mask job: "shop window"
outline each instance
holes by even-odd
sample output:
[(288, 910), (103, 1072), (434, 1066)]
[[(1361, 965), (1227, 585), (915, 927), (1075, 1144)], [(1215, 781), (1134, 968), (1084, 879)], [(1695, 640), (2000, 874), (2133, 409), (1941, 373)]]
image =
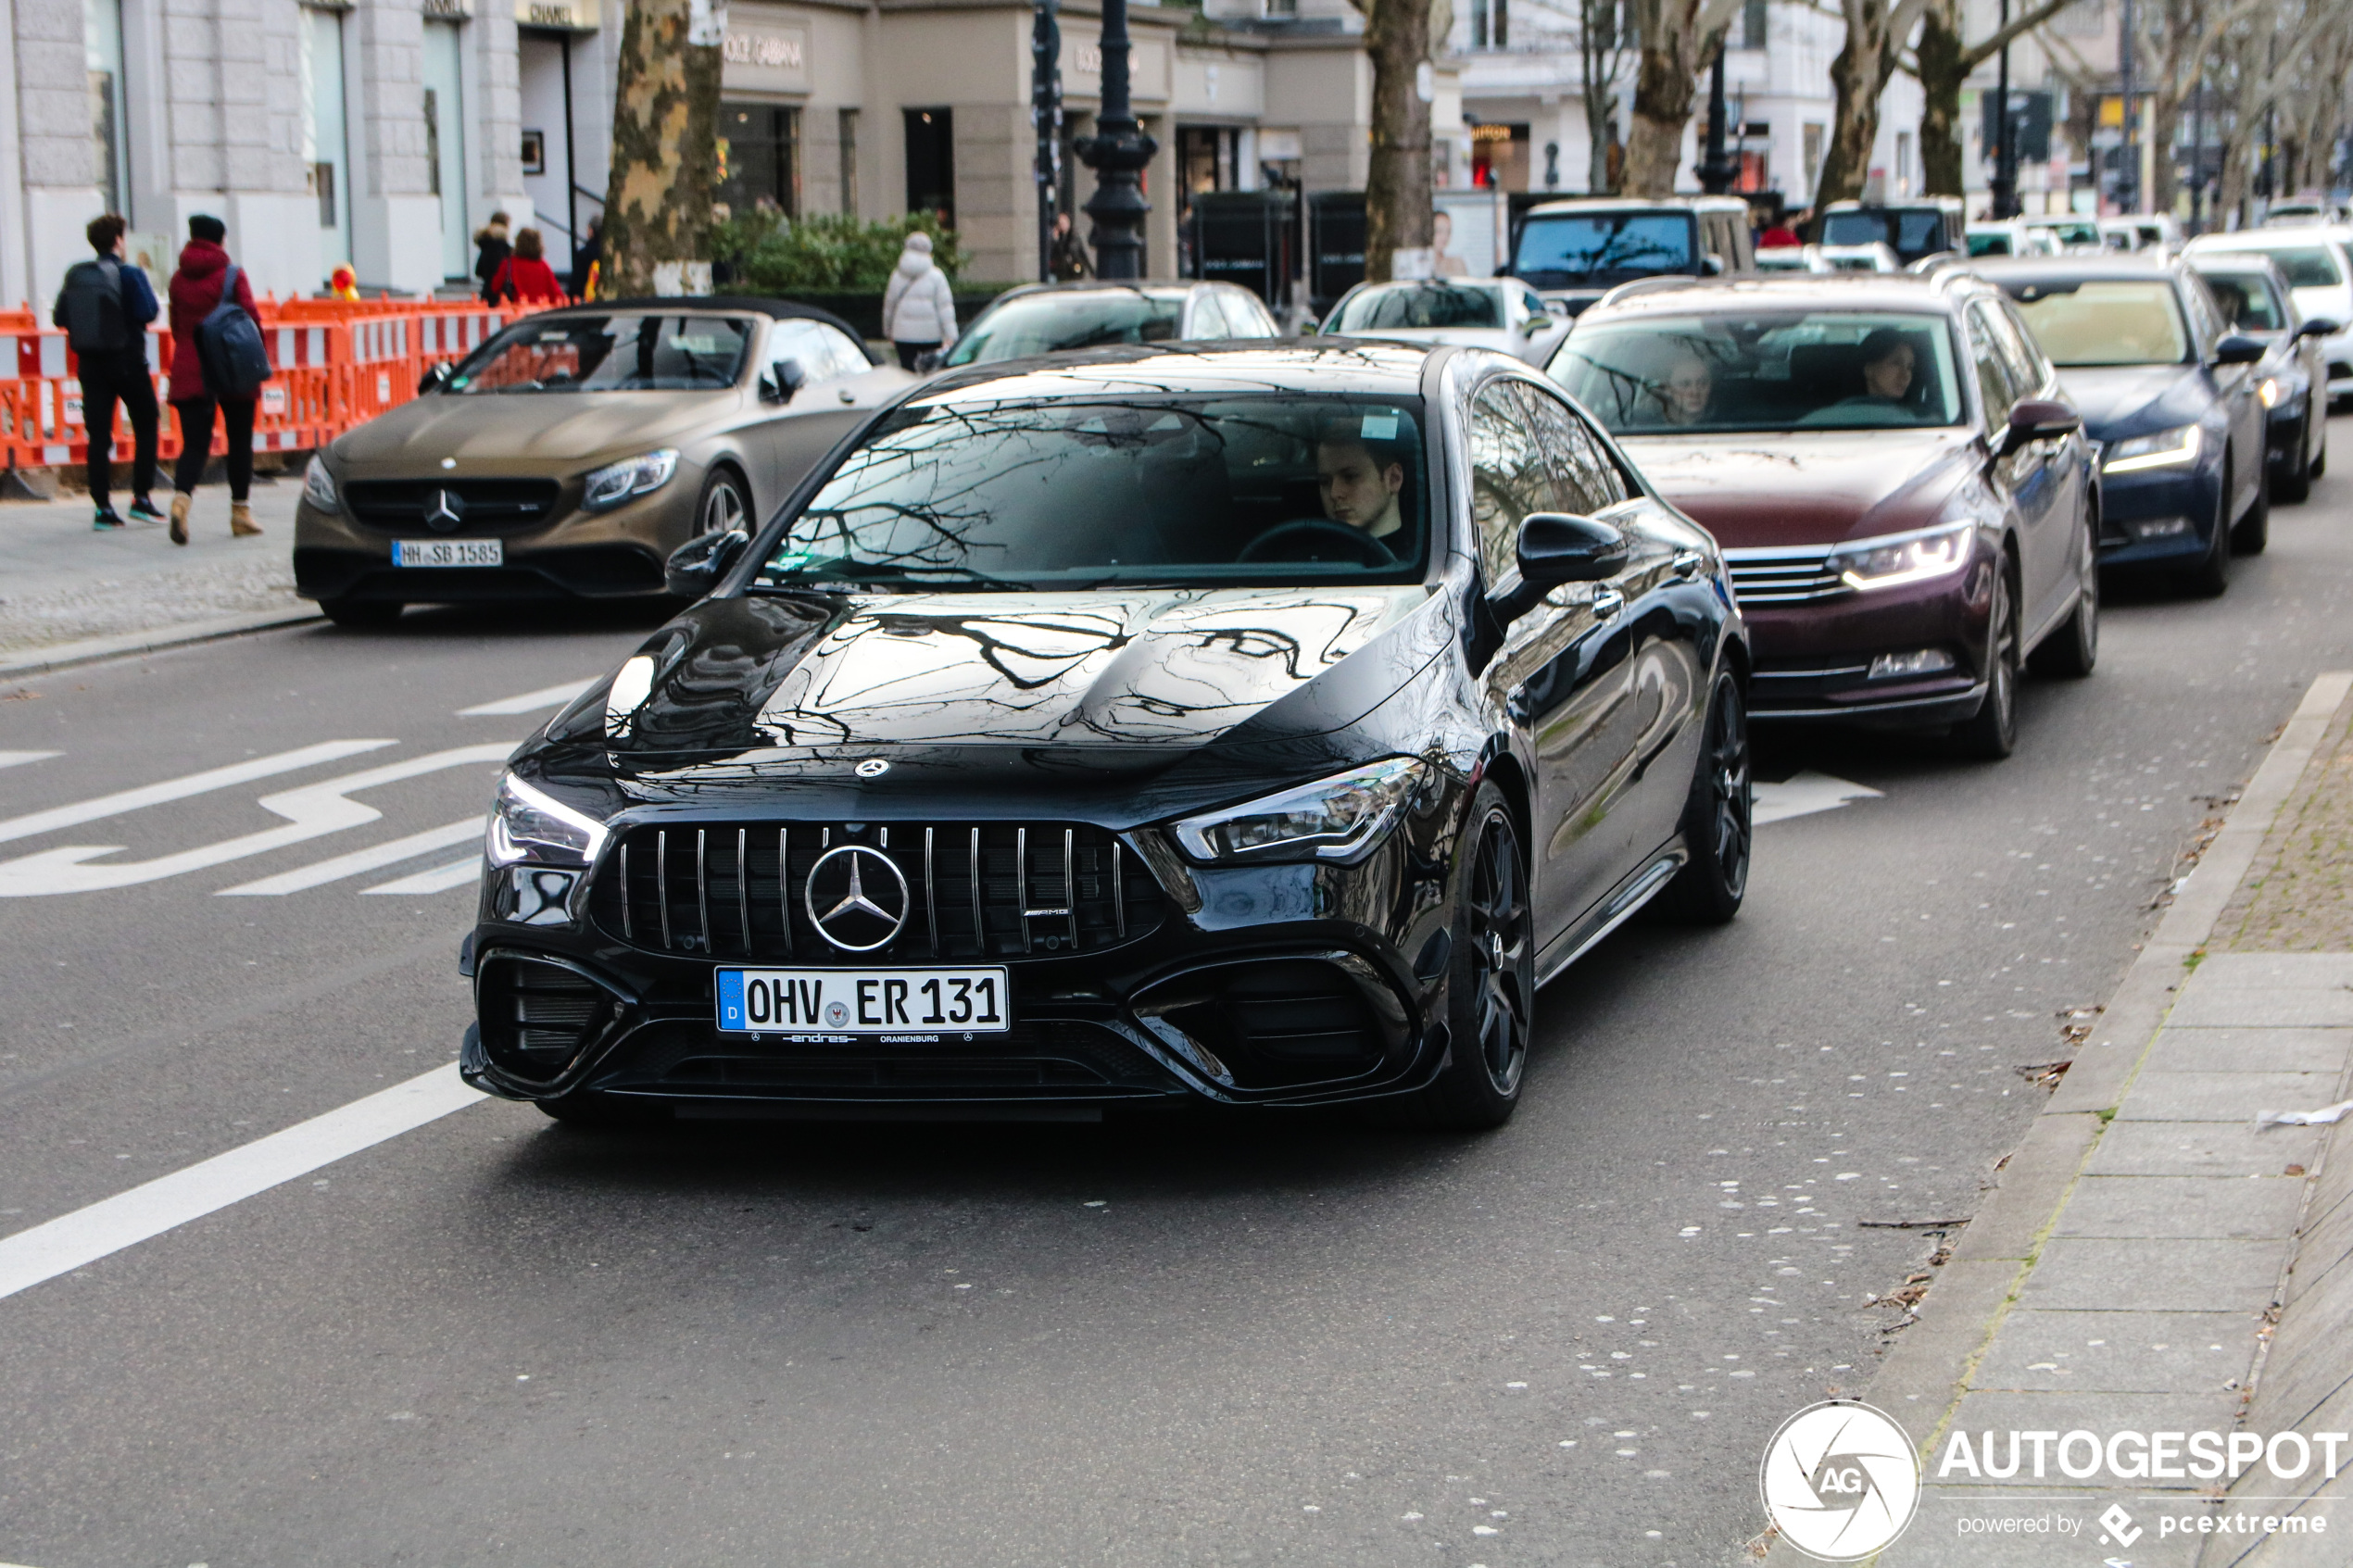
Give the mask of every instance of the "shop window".
[(1508, 0), (1471, 0), (1471, 46), (1476, 49), (1504, 49), (1509, 46)]
[(953, 228), (955, 222), (952, 111), (945, 107), (904, 109), (906, 153), (906, 210), (910, 213), (936, 214), (944, 227)]
[(321, 238), (321, 260), (324, 270), (350, 259), (350, 208), (342, 14), (332, 9), (303, 8), (303, 46), (297, 61), (302, 106), (302, 154), (317, 208)]
[(844, 108), (838, 111), (839, 173), (840, 182), (840, 210), (845, 214), (855, 215), (859, 212), (858, 160), (859, 109)]
[(90, 107), (94, 170), (107, 212), (128, 214), (130, 183), (124, 153), (127, 102), (124, 77), (120, 0), (85, 0), (86, 71)]
[(469, 277), (472, 256), (468, 214), (462, 83), (462, 35), (458, 22), (428, 19), (423, 27), (423, 105), (430, 193), (438, 198), (441, 212), (443, 268), (446, 279), (458, 280)]
[(1739, 46), (1747, 49), (1763, 49), (1767, 47), (1768, 21), (1768, 0), (1743, 0), (1741, 33)]
[(801, 177), (798, 109), (794, 107), (724, 101), (720, 107), (720, 198), (737, 216), (772, 209), (790, 218), (799, 215)]

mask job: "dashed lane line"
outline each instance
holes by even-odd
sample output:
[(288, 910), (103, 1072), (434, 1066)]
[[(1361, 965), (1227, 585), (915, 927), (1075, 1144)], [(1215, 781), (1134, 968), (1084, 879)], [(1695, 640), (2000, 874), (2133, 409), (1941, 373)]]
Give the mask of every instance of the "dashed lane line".
[(60, 756), (62, 752), (55, 750), (0, 750), (0, 770), (31, 763)]
[(486, 820), (478, 815), (220, 891), (216, 896), (284, 896), (378, 870), (481, 836)]
[(1781, 783), (1758, 782), (1753, 785), (1753, 825), (1759, 826), (1801, 816), (1840, 809), (1860, 799), (1883, 798), (1882, 791), (1806, 770)]
[(579, 680), (560, 684), (514, 696), (459, 709), (458, 716), (479, 717), (520, 715), (566, 704), (591, 684), (589, 681)]
[(0, 1299), (9, 1297), (464, 1109), (486, 1098), (464, 1084), (451, 1063), (274, 1134), (0, 1240)]
[(484, 861), (478, 855), (392, 882), (365, 889), (368, 895), (423, 895), (439, 893), (477, 884)]
[(0, 820), (0, 843), (30, 836), (318, 765), (396, 744), (391, 739), (362, 739), (321, 743), (6, 820)]

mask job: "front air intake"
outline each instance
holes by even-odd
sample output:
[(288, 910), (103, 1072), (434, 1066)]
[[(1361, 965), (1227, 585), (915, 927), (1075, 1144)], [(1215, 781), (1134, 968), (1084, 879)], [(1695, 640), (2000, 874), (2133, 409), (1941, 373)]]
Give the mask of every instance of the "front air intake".
[(477, 1004), (482, 1040), (485, 1052), (497, 1064), (528, 1078), (544, 1081), (557, 1075), (611, 1023), (617, 1004), (610, 992), (574, 969), (558, 962), (495, 952), (482, 960), (477, 981)]

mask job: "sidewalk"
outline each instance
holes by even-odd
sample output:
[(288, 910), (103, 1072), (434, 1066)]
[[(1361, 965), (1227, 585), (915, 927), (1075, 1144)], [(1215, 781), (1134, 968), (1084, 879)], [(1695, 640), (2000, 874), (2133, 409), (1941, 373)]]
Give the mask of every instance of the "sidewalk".
[[(316, 611), (294, 596), (291, 558), (294, 511), (301, 490), (297, 474), (257, 480), (250, 494), (256, 520), (266, 532), (260, 539), (231, 539), (228, 529), (228, 492), (223, 484), (198, 489), (187, 547), (173, 547), (161, 522), (99, 533), (91, 528), (92, 507), (85, 495), (48, 502), (0, 504), (0, 667), (21, 664), (27, 656), (100, 639), (130, 639), (185, 633), (206, 626), (297, 618)], [(119, 512), (131, 497), (115, 496)]]
[[(2057, 1468), (1976, 1478), (1945, 1462), (1957, 1433), (2007, 1459), (2011, 1434), (2197, 1434), (2353, 1433), (2353, 1141), (2331, 1157), (2334, 1127), (2257, 1125), (2259, 1111), (2318, 1110), (2347, 1098), (2353, 1051), (2353, 675), (2317, 680), (2024, 1139), (1862, 1398), (1900, 1422), (1919, 1447), (1925, 1474), (1918, 1518), (1878, 1561), (1887, 1568), (2074, 1562), (2148, 1568), (2300, 1568), (2353, 1562), (2353, 1476), (2324, 1484), (2318, 1441), (2306, 1474), (2284, 1480), (2258, 1461), (2226, 1489), (2223, 1481), (2070, 1478)], [(2199, 1515), (2225, 1527), (2246, 1515), (2322, 1534), (2199, 1533)], [(1771, 1560), (1798, 1561), (1784, 1542)]]

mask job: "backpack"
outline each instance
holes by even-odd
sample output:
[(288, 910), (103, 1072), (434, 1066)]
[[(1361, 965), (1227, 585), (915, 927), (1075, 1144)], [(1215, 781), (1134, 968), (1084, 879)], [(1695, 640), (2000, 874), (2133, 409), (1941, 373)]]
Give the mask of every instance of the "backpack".
[(70, 348), (78, 355), (118, 353), (132, 345), (133, 336), (122, 305), (121, 266), (110, 257), (79, 263), (69, 270), (64, 284), (61, 309)]
[(216, 399), (251, 400), (272, 373), (259, 329), (252, 317), (236, 302), (235, 290), (240, 270), (233, 262), (224, 270), (220, 302), (197, 326), (195, 342), (206, 391)]

